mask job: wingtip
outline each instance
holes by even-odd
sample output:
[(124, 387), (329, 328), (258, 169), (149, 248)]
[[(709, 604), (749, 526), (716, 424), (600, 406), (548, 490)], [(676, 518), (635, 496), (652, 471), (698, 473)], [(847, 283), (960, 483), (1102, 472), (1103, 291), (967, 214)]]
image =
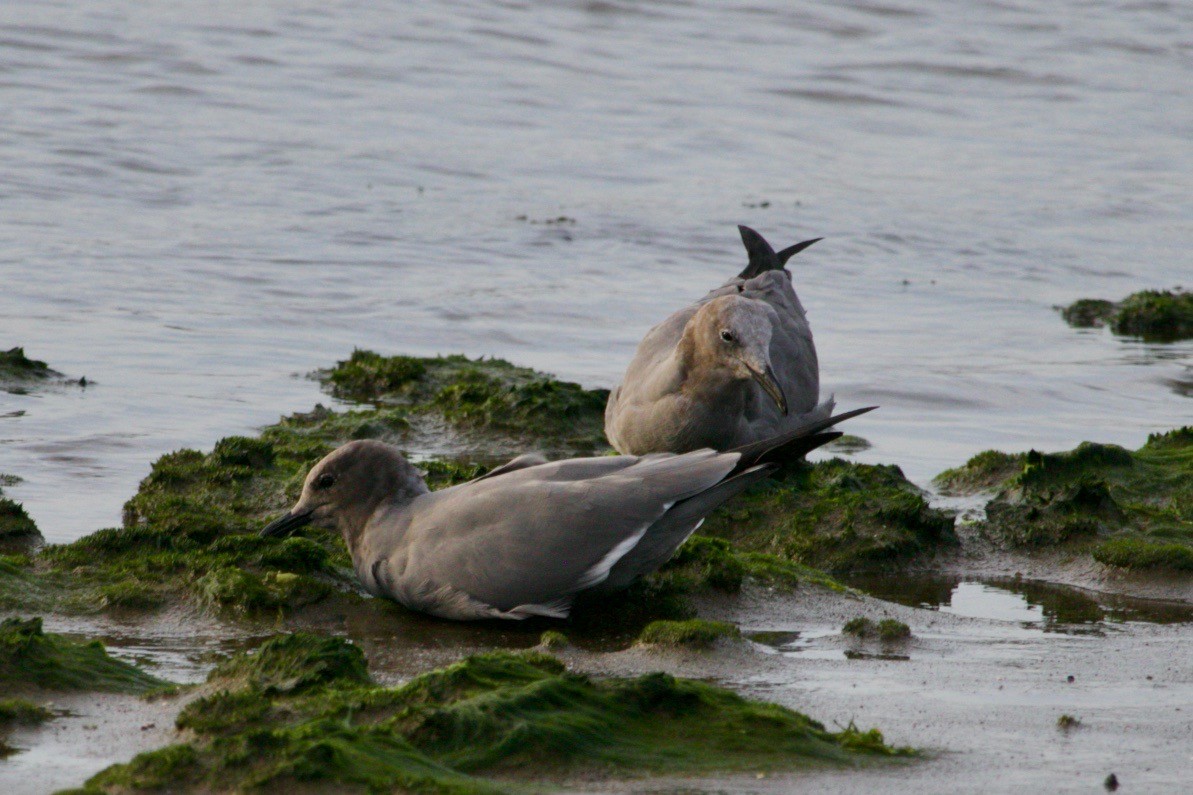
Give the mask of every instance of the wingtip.
[(795, 244), (777, 253), (777, 256), (784, 265), (796, 254), (804, 250), (814, 244), (824, 239), (823, 237), (819, 237), (812, 239), (803, 241)]

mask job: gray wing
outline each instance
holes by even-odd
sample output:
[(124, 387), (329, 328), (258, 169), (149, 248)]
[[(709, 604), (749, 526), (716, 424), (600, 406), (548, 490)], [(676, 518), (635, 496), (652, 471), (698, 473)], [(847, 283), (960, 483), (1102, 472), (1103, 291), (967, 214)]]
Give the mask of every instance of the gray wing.
[(453, 588), (509, 617), (539, 614), (565, 615), (575, 593), (602, 583), (616, 564), (631, 551), (672, 505), (711, 489), (733, 469), (739, 454), (702, 450), (680, 456), (614, 457), (575, 459), (526, 468), (437, 492), (421, 499), (407, 531), (407, 551), (399, 579)]
[(487, 473), (471, 480), (469, 483), (473, 483), (513, 471), (547, 463), (546, 457), (540, 453), (526, 453), (516, 457), (508, 462), (495, 468)]
[[(640, 342), (620, 384), (611, 391), (605, 412), (605, 433), (613, 447), (622, 452), (637, 450), (663, 449), (668, 446), (665, 440), (673, 417), (682, 410), (674, 404), (679, 398), (683, 375), (673, 358), (673, 354), (682, 337), (685, 328), (700, 304), (693, 304), (674, 313), (650, 330)], [(656, 430), (663, 438), (654, 438), (650, 435)]]

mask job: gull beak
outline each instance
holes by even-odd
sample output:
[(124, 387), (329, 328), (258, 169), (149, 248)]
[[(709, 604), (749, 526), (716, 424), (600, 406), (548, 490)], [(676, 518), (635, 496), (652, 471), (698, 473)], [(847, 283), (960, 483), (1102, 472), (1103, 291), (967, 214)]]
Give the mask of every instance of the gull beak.
[(313, 510), (297, 511), (292, 511), (272, 522), (262, 529), (259, 534), (260, 537), (287, 537), (291, 535), (298, 529), (310, 523), (312, 519)]
[(783, 415), (787, 416), (789, 412), (787, 401), (770, 365), (768, 364), (761, 370), (747, 363), (751, 376), (766, 393), (773, 399)]

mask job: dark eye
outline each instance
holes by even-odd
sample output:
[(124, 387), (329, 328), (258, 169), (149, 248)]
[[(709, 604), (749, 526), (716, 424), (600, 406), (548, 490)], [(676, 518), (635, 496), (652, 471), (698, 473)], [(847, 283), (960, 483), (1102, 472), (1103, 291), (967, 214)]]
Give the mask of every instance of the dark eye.
[(335, 476), (329, 473), (324, 473), (315, 479), (313, 485), (315, 489), (321, 490), (329, 488), (334, 484), (336, 480)]
[(720, 330), (720, 337), (723, 341), (728, 342), (733, 342), (735, 338), (732, 332), (728, 330)]

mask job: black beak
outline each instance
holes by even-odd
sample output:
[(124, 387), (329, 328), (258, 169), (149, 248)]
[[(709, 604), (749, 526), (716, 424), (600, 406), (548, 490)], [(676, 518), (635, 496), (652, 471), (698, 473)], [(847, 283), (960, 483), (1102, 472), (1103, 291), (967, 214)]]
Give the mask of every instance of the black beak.
[(296, 530), (310, 523), (312, 519), (312, 511), (308, 510), (300, 513), (290, 512), (267, 525), (259, 533), (259, 537), (288, 537)]
[(770, 365), (766, 366), (765, 370), (761, 372), (747, 365), (752, 377), (758, 384), (774, 401), (784, 416), (788, 416), (789, 410), (785, 396)]

